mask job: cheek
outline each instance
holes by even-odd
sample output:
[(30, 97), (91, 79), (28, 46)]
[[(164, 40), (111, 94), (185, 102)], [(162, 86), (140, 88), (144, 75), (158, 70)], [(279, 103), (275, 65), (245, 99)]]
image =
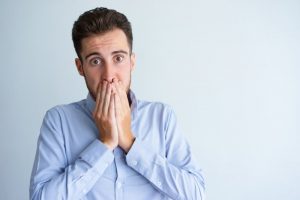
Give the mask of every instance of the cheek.
[(125, 68), (121, 71), (120, 71), (118, 79), (122, 81), (122, 82), (126, 88), (129, 88), (131, 73), (131, 71), (129, 65), (127, 65), (129, 66)]
[(95, 71), (90, 71), (85, 74), (87, 83), (88, 83), (89, 87), (90, 87), (94, 90), (96, 90), (100, 81), (100, 77), (101, 79), (99, 72)]
[(117, 70), (117, 74), (118, 78), (120, 78), (122, 80), (127, 80), (130, 75), (130, 67), (129, 69), (128, 65), (124, 66), (123, 66), (118, 69), (120, 70)]

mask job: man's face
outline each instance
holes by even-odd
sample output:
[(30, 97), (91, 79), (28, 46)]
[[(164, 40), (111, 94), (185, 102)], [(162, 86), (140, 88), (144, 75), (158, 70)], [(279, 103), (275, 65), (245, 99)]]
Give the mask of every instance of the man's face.
[(82, 60), (81, 62), (79, 58), (75, 60), (78, 71), (80, 75), (84, 76), (86, 84), (90, 93), (95, 100), (97, 90), (99, 83), (106, 81), (110, 83), (115, 79), (120, 80), (126, 89), (127, 93), (129, 89), (131, 81), (131, 71), (133, 70), (135, 62), (135, 58), (134, 54), (131, 54), (130, 51), (126, 36), (121, 29), (113, 29), (113, 30), (101, 35), (93, 35), (82, 40), (81, 43), (82, 48), (80, 53)]

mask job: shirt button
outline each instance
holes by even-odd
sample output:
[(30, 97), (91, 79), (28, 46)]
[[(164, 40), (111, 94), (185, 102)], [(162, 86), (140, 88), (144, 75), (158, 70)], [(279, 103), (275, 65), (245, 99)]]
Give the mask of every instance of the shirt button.
[(158, 180), (157, 184), (159, 187), (163, 184), (159, 181)]
[(119, 190), (122, 186), (122, 183), (118, 182), (117, 183), (117, 187)]
[(136, 166), (137, 165), (137, 161), (135, 160), (134, 160), (131, 162), (133, 166)]

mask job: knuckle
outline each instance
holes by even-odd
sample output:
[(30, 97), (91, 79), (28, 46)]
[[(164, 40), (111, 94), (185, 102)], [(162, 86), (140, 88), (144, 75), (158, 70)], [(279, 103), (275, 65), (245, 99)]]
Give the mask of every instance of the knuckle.
[(101, 114), (97, 113), (96, 115), (96, 119), (100, 120), (101, 118)]

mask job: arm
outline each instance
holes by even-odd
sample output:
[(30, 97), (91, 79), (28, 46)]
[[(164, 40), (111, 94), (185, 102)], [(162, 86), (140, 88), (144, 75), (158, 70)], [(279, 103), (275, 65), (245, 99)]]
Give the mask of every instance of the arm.
[(178, 130), (176, 123), (176, 118), (174, 112), (170, 111), (166, 129), (165, 131), (166, 143), (166, 155), (163, 156), (153, 151), (153, 149), (146, 143), (138, 138), (137, 137), (126, 157), (127, 164), (146, 178), (153, 184), (156, 189), (173, 199), (184, 199), (191, 200), (195, 199), (200, 200), (204, 200), (204, 181), (200, 170), (196, 165), (189, 146), (183, 135)]
[(64, 146), (64, 136), (62, 135), (60, 117), (58, 111), (53, 109), (48, 111), (44, 119), (41, 129), (40, 135), (37, 146), (37, 150), (30, 183), (30, 200), (66, 199), (80, 199), (89, 191), (103, 173), (107, 167), (114, 159), (112, 152), (103, 144), (97, 139), (91, 142), (83, 152), (82, 151), (74, 163), (68, 164)]
[(113, 81), (113, 86), (115, 87), (116, 93), (115, 98), (116, 118), (118, 130), (118, 141), (119, 145), (127, 154), (126, 158), (127, 164), (138, 172), (152, 183), (154, 187), (167, 196), (173, 199), (185, 199), (190, 200), (195, 199), (200, 200), (204, 200), (204, 181), (200, 170), (196, 165), (191, 154), (190, 148), (183, 136), (178, 130), (176, 122), (176, 118), (174, 112), (170, 109), (168, 109), (168, 118), (164, 125), (165, 127), (163, 133), (153, 133), (157, 135), (165, 135), (165, 141), (166, 155), (161, 155), (153, 151), (149, 144), (139, 139), (140, 138), (133, 139), (130, 125), (130, 109), (126, 93), (122, 83)]

